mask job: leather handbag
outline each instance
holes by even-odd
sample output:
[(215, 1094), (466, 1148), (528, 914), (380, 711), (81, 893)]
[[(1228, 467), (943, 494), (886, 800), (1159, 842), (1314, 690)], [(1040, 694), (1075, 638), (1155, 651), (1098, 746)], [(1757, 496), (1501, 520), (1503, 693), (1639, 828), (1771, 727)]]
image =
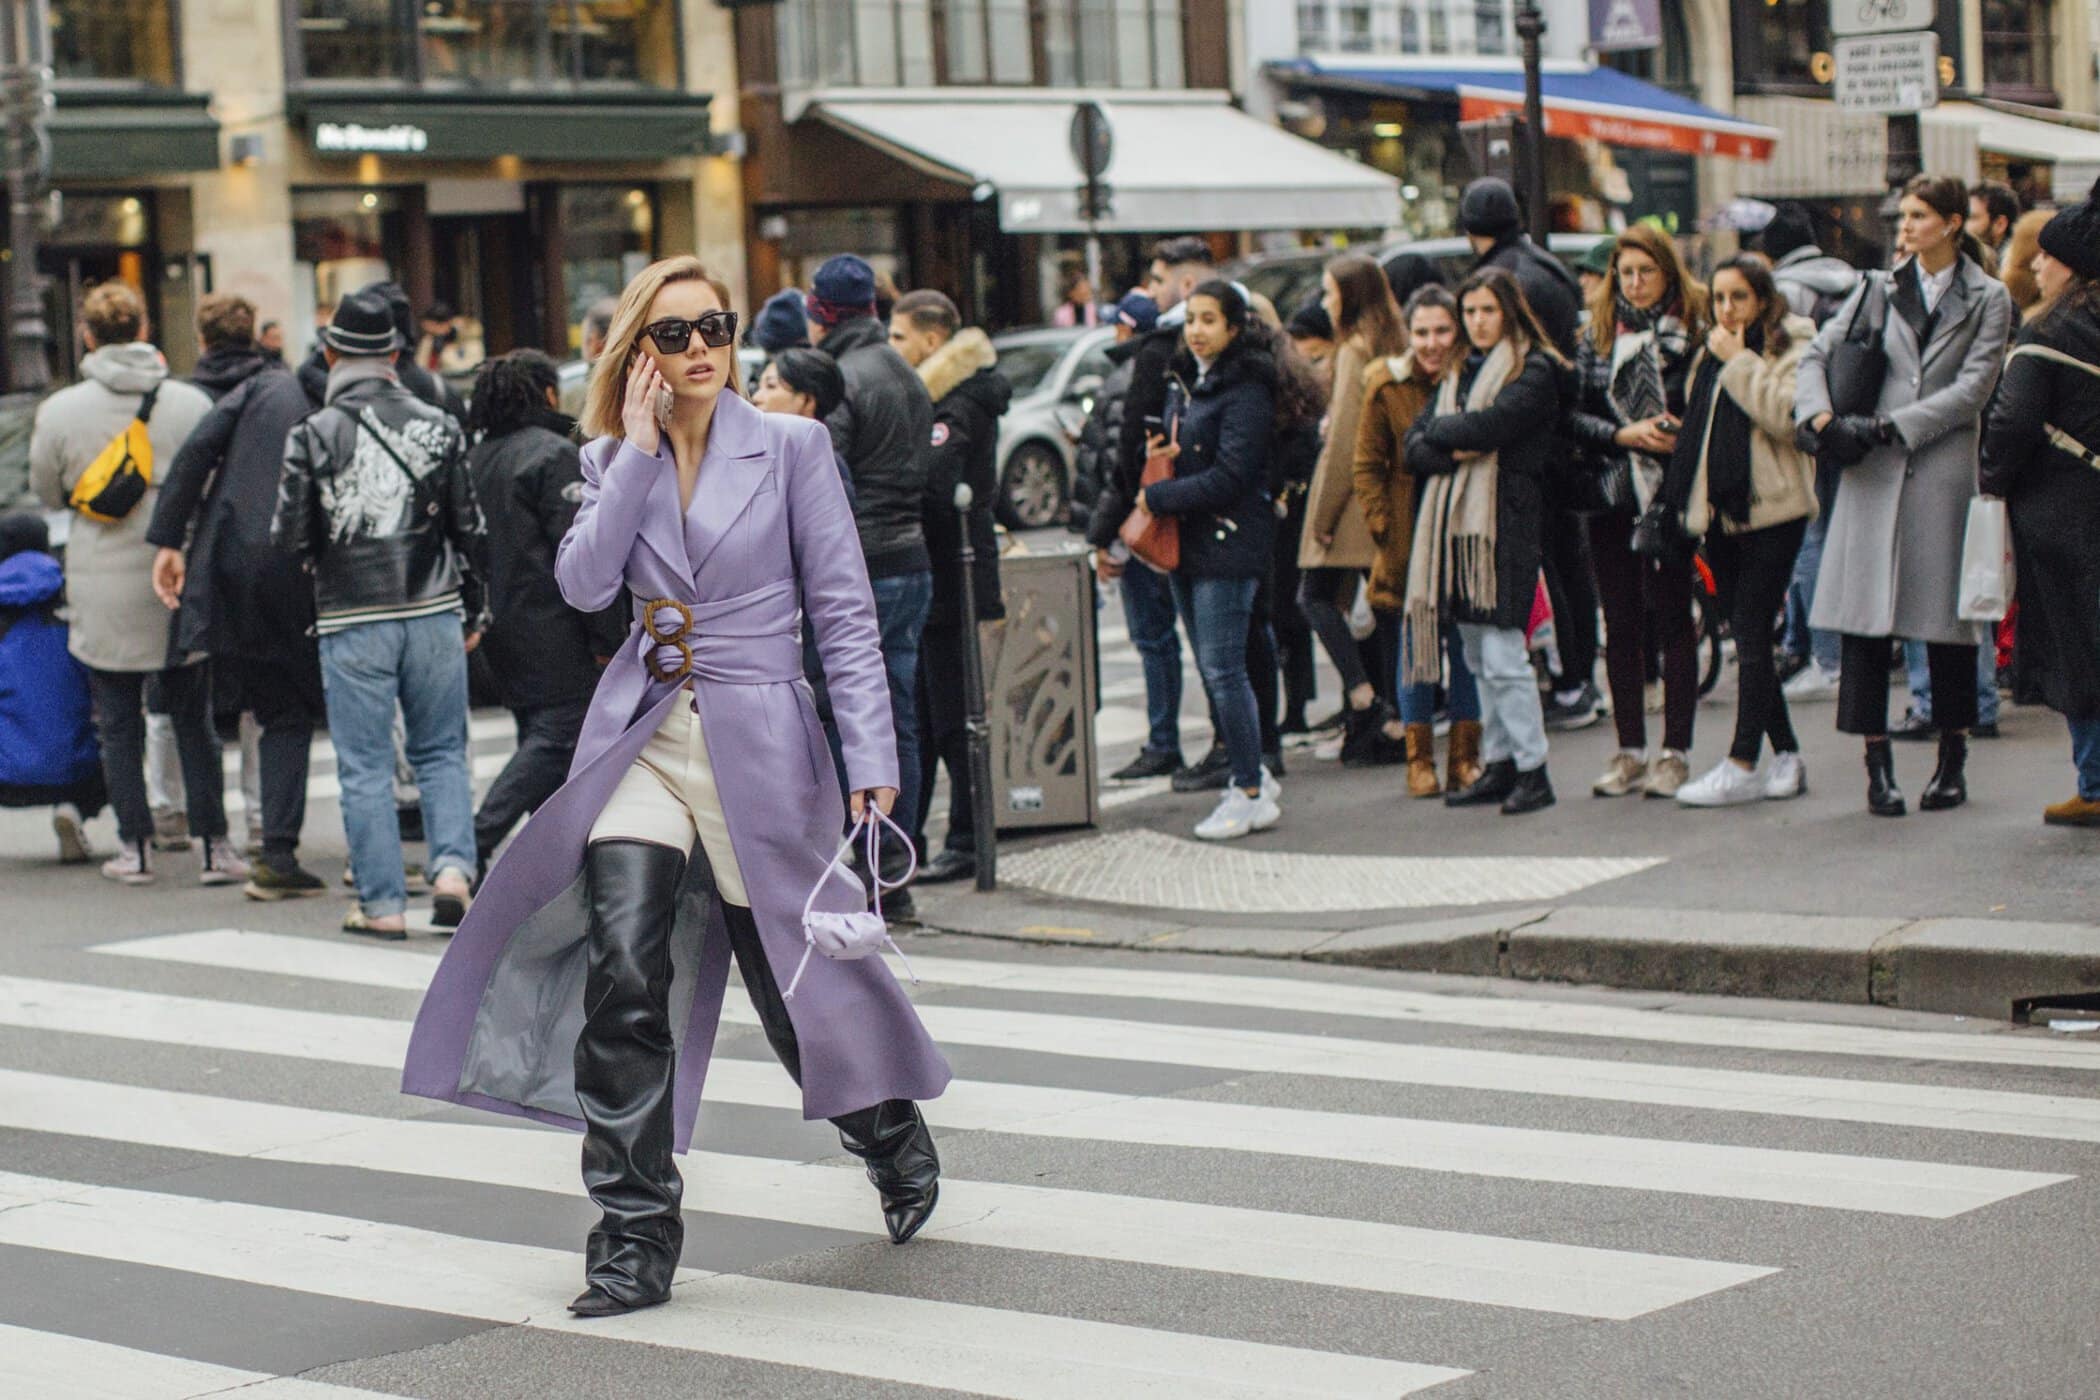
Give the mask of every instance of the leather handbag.
[(1637, 505), (1631, 462), (1621, 451), (1604, 452), (1571, 443), (1564, 493), (1566, 508), (1579, 512), (1608, 513), (1631, 513)]
[[(905, 887), (916, 870), (916, 855), (909, 837), (888, 817), (870, 804), (860, 821), (847, 835), (810, 892), (801, 918), (806, 947), (783, 997), (792, 1000), (813, 952), (838, 961), (857, 961), (887, 949), (897, 953), (914, 982), (919, 981), (888, 931), (881, 907), (882, 894)], [(843, 912), (815, 910), (815, 902), (824, 885), (836, 876), (860, 894), (860, 882), (849, 872), (844, 861), (857, 839), (864, 838), (867, 869), (874, 873), (874, 908)], [(886, 824), (912, 852), (911, 863), (901, 880), (886, 883), (880, 874), (879, 833)]]
[(1884, 336), (1887, 316), (1887, 279), (1868, 273), (1868, 285), (1846, 329), (1827, 356), (1825, 370), (1832, 416), (1875, 414), (1889, 365)]
[[(1119, 539), (1136, 559), (1158, 572), (1173, 574), (1180, 566), (1180, 541), (1179, 522), (1175, 518), (1158, 516), (1134, 507), (1119, 529)], [(1173, 478), (1173, 453), (1161, 451), (1148, 455), (1140, 478), (1139, 493), (1149, 486)]]

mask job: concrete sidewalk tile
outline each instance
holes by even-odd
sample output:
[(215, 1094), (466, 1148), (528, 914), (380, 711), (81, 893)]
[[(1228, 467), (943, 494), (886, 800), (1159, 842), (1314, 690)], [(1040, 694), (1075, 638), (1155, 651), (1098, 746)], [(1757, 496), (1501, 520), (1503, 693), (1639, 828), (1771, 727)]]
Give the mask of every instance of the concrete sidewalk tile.
[(1031, 901), (1001, 891), (983, 895), (972, 889), (934, 891), (914, 888), (920, 926), (932, 931), (1040, 942), (1070, 942), (1109, 947), (1151, 946), (1163, 935), (1181, 932), (1187, 924), (1170, 918), (1146, 918)]
[(1908, 1009), (2008, 1019), (2015, 1000), (2043, 995), (2100, 991), (2100, 926), (2067, 923), (2007, 921), (1974, 917), (1920, 920), (1886, 942), (1879, 956), (1893, 990), (1892, 1004)]
[(1158, 935), (1142, 946), (1155, 950), (1233, 954), (1275, 958), (1300, 958), (1325, 941), (1337, 936), (1329, 929), (1244, 928), (1200, 925)]
[(1494, 976), (1498, 973), (1503, 936), (1513, 929), (1542, 920), (1553, 911), (1544, 907), (1516, 909), (1370, 927), (1327, 936), (1308, 950), (1306, 956), (1313, 960), (1409, 971), (1422, 971), (1473, 976)]
[(1508, 971), (1511, 976), (1696, 993), (1841, 1002), (1869, 1001), (1874, 945), (1907, 922), (1901, 919), (1777, 915), (1672, 908), (1562, 907), (1540, 922), (1509, 931)]

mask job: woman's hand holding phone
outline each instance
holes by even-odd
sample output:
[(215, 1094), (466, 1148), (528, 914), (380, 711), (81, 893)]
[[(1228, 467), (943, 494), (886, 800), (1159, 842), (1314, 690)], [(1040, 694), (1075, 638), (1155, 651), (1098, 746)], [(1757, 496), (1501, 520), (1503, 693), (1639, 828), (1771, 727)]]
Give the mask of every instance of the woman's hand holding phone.
[(668, 387), (654, 359), (646, 353), (637, 352), (628, 371), (622, 414), (622, 424), (626, 440), (640, 451), (655, 456), (661, 446), (662, 430), (658, 406), (659, 397), (668, 394)]

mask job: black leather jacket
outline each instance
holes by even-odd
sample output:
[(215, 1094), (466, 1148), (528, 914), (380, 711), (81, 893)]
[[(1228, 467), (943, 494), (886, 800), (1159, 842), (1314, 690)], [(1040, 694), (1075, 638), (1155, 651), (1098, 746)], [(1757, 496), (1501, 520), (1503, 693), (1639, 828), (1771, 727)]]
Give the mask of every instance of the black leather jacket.
[(914, 370), (888, 343), (884, 324), (869, 316), (847, 321), (830, 331), (819, 348), (835, 357), (844, 380), (845, 400), (826, 420), (838, 456), (845, 462), (855, 486), (855, 517), (870, 578), (879, 578), (929, 569), (931, 563), (922, 523), (933, 412), (930, 396)]
[(412, 615), (416, 606), (459, 592), (470, 631), (486, 626), (484, 525), (467, 466), (463, 431), (451, 415), (424, 402), (390, 378), (355, 379), (334, 389), (328, 404), (290, 431), (272, 529), (273, 542), (299, 556), (313, 576), (317, 617), (322, 631), (366, 617)]

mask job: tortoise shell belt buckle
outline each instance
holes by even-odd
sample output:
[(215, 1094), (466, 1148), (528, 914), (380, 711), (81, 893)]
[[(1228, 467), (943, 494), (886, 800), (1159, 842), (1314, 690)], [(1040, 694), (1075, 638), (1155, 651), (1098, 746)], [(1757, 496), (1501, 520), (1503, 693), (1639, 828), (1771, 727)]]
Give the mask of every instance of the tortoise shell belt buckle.
[[(686, 636), (692, 631), (693, 621), (690, 608), (678, 600), (663, 597), (644, 604), (644, 626), (652, 643), (643, 653), (645, 667), (657, 682), (670, 682), (683, 679), (693, 672), (693, 654)], [(664, 648), (675, 648), (681, 659), (677, 667), (665, 667), (658, 661), (658, 652)], [(659, 611), (669, 611), (676, 615), (675, 621), (666, 623), (658, 620)]]

